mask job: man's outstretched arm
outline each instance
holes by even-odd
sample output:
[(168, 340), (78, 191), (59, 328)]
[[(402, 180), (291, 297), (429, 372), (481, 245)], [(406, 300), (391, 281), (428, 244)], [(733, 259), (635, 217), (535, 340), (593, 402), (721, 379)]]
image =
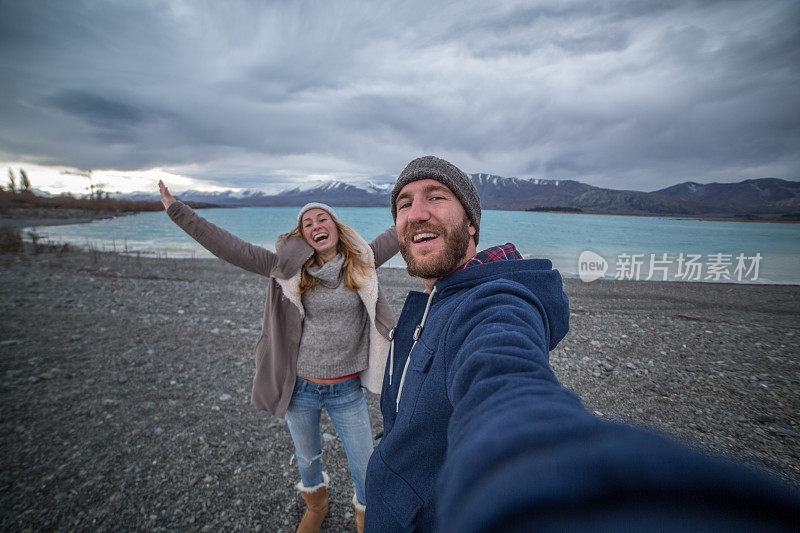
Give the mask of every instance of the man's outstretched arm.
[(560, 385), (549, 366), (547, 348), (549, 339), (540, 302), (528, 291), (515, 283), (494, 283), (480, 289), (468, 305), (458, 311), (447, 334), (446, 345), (453, 355), (448, 370), (448, 393), (455, 409), (448, 428), (448, 453), (438, 481), (438, 529), (446, 531), (567, 530), (681, 530), (794, 529), (800, 521), (800, 500), (796, 489), (738, 465), (700, 453), (669, 438), (630, 426), (604, 421), (587, 412), (577, 396)]

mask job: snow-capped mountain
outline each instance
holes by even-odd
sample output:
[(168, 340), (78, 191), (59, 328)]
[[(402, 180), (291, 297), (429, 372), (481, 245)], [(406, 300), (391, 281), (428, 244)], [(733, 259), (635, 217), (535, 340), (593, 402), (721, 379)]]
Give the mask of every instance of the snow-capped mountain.
[(575, 207), (572, 200), (581, 194), (596, 187), (571, 180), (561, 180), (506, 178), (494, 175), (481, 173), (470, 176), (475, 184), (481, 198), (481, 202), (484, 209), (502, 209), (521, 210), (545, 207)]
[(333, 206), (350, 207), (362, 206), (367, 207), (376, 207), (388, 205), (388, 194), (384, 190), (373, 185), (359, 186), (336, 180), (321, 183), (313, 188), (294, 188), (268, 197), (265, 202), (257, 205), (288, 206), (300, 206), (306, 203), (316, 201), (324, 202)]

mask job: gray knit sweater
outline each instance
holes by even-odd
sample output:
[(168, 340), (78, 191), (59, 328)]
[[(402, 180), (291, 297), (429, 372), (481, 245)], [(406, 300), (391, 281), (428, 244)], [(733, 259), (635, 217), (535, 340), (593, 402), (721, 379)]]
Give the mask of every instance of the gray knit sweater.
[(369, 319), (365, 308), (357, 292), (351, 289), (343, 282), (342, 269), (344, 258), (341, 253), (320, 267), (315, 265), (308, 268), (307, 272), (320, 281), (315, 288), (303, 294), (302, 299), (305, 315), (297, 362), (297, 375), (310, 378), (335, 378), (356, 373), (366, 369), (368, 365), (369, 331)]

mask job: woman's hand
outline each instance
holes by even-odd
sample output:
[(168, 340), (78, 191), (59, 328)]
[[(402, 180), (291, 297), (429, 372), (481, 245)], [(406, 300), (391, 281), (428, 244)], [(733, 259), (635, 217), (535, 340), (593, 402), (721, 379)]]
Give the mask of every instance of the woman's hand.
[(169, 193), (168, 189), (165, 185), (161, 179), (158, 183), (160, 193), (162, 197), (161, 201), (165, 208), (166, 209), (177, 200)]

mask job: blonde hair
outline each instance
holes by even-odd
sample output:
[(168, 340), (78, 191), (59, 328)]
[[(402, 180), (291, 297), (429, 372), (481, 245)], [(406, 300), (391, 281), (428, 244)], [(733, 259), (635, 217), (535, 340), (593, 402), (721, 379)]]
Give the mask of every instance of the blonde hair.
[[(364, 252), (355, 245), (358, 241), (356, 232), (346, 225), (331, 217), (336, 227), (339, 237), (336, 251), (343, 254), (344, 260), (342, 267), (343, 279), (347, 287), (353, 290), (359, 290), (361, 285), (359, 280), (365, 278), (368, 270), (372, 267), (364, 257)], [(314, 264), (321, 266), (325, 263), (317, 251), (301, 266), (301, 277), (299, 285), (299, 295), (312, 290), (318, 285), (319, 281), (308, 273), (307, 269)], [(292, 236), (303, 238), (302, 221), (284, 237), (284, 240)]]

